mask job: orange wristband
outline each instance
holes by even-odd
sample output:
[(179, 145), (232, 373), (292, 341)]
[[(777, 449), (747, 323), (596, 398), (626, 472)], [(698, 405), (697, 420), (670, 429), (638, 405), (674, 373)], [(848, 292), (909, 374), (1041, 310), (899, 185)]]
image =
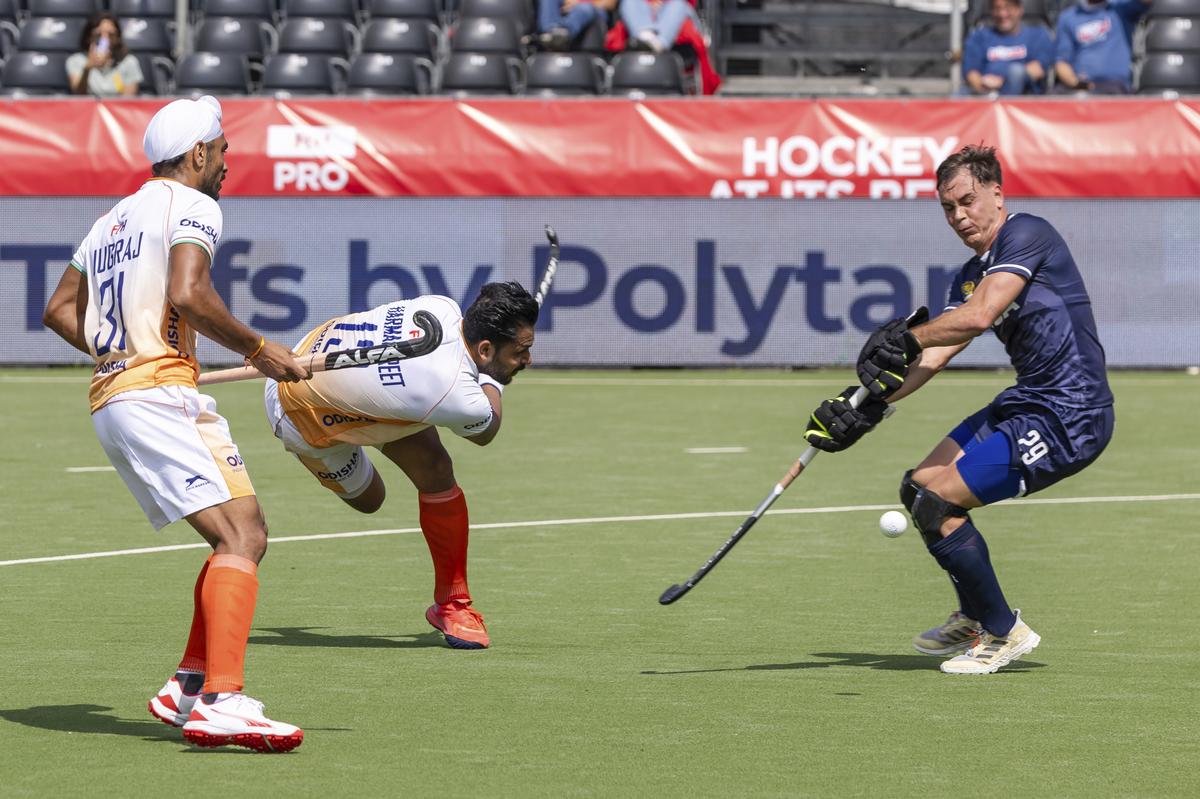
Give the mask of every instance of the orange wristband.
[(256, 349), (250, 354), (246, 356), (246, 358), (252, 360), (261, 352), (265, 345), (265, 336), (260, 336), (260, 341)]

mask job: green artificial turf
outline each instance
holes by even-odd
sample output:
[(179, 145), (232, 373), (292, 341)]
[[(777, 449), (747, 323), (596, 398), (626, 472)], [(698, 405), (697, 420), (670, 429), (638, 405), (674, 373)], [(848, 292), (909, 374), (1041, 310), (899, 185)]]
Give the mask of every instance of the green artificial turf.
[[(274, 543), (262, 565), (259, 603), (248, 651), (247, 692), (266, 702), (268, 714), (306, 728), (304, 746), (286, 757), (194, 748), (146, 713), (145, 703), (172, 671), (184, 643), (201, 549), (0, 566), (0, 793), (6, 797), (90, 796), (889, 797), (992, 795), (1024, 797), (1192, 797), (1200, 795), (1200, 633), (1193, 616), (1200, 598), (1198, 377), (1177, 373), (1118, 373), (1116, 438), (1096, 465), (1034, 498), (1190, 496), (1067, 504), (1019, 502), (975, 513), (1008, 597), (1044, 640), (1036, 652), (994, 676), (950, 677), (908, 643), (952, 610), (952, 589), (913, 531), (891, 541), (877, 531), (878, 506), (896, 506), (899, 479), (958, 421), (1008, 384), (1008, 374), (974, 371), (942, 375), (851, 452), (819, 458), (705, 583), (670, 608), (655, 602), (662, 589), (691, 575), (770, 489), (804, 447), (800, 435), (808, 410), (851, 381), (848, 372), (534, 371), (521, 375), (505, 395), (504, 430), (483, 450), (445, 435), (476, 525), (471, 544), (470, 584), (493, 637), (492, 650), (450, 651), (422, 618), (432, 590), (432, 569), (420, 533)], [(155, 534), (114, 472), (66, 472), (66, 468), (106, 465), (87, 415), (84, 371), (0, 370), (0, 397), (9, 422), (0, 458), (0, 561), (199, 542), (185, 523)], [(278, 446), (263, 421), (259, 383), (212, 388), (250, 469), (274, 537), (417, 527), (416, 496), (399, 471), (374, 454), (391, 492), (383, 510), (369, 518), (346, 509)], [(745, 453), (689, 454), (696, 447), (745, 447)], [(648, 519), (642, 516), (731, 513), (735, 515)]]

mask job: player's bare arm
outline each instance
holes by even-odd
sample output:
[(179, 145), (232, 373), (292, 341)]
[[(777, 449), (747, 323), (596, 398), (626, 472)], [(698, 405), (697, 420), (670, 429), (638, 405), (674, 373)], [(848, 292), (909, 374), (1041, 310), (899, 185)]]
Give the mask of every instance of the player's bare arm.
[(467, 440), (480, 446), (485, 446), (495, 439), (499, 432), (502, 418), (502, 397), (499, 389), (493, 385), (485, 384), (482, 389), (492, 408), (492, 420), (488, 427), (482, 432), (477, 435), (468, 437)]
[(169, 261), (168, 298), (172, 304), (195, 330), (224, 347), (245, 356), (250, 363), (267, 377), (289, 382), (305, 379), (311, 375), (296, 360), (293, 353), (284, 346), (261, 337), (231, 314), (211, 283), (209, 255), (202, 247), (188, 242), (172, 247)]
[(969, 346), (970, 340), (960, 344), (945, 346), (932, 347), (922, 350), (917, 361), (910, 369), (903, 385), (888, 397), (888, 403), (894, 403), (912, 394), (926, 384), (946, 367), (955, 356)]
[(988, 330), (1015, 301), (1026, 285), (1025, 279), (1018, 275), (1007, 272), (996, 272), (985, 277), (964, 304), (946, 312), (925, 324), (914, 327), (910, 331), (922, 348), (945, 347), (964, 344)]
[(76, 348), (87, 355), (89, 351), (84, 333), (84, 320), (86, 312), (88, 296), (88, 285), (81, 272), (73, 267), (68, 266), (48, 302), (43, 315), (43, 324)]

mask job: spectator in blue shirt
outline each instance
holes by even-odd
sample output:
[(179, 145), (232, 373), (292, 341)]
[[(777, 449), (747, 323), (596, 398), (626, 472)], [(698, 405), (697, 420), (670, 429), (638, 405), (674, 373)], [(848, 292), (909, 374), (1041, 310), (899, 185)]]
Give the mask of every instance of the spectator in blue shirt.
[(1057, 57), (1055, 68), (1058, 91), (1087, 91), (1104, 94), (1126, 94), (1132, 92), (1132, 35), (1137, 22), (1144, 15), (1151, 0), (1081, 0), (1076, 4), (1064, 9), (1057, 23)]
[(1045, 80), (1054, 57), (1054, 47), (1048, 30), (1039, 25), (1022, 26), (1023, 0), (992, 0), (990, 6), (991, 24), (980, 27), (970, 34), (964, 45), (962, 68), (967, 91), (974, 94), (988, 94), (1015, 95), (1044, 92)]
[(554, 51), (567, 51), (579, 39), (588, 28), (616, 8), (616, 0), (537, 0), (538, 24), (538, 42), (542, 49)]

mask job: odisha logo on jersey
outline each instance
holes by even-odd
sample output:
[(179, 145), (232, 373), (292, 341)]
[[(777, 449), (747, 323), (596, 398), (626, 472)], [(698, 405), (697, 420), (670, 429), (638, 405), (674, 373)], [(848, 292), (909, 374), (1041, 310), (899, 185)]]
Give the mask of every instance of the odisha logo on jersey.
[(1076, 37), (1081, 44), (1087, 44), (1103, 40), (1106, 38), (1112, 27), (1111, 19), (1107, 17), (1102, 19), (1088, 22), (1080, 26), (1076, 30)]
[(965, 298), (969, 298), (975, 289), (976, 285), (974, 281), (965, 281), (962, 285), (962, 291)]
[(214, 227), (204, 224), (201, 222), (185, 218), (180, 221), (181, 227), (191, 227), (203, 231), (211, 239), (214, 244), (218, 241), (218, 237)]
[(322, 419), (322, 423), (326, 426), (332, 426), (336, 424), (353, 423), (368, 423), (373, 421), (371, 418), (363, 416), (344, 416), (340, 414), (326, 414)]
[(1027, 56), (1027, 49), (1025, 45), (1016, 45), (1008, 46), (998, 45), (993, 47), (988, 48), (986, 57), (989, 62), (1002, 61), (1006, 62), (1011, 61), (1024, 60)]

